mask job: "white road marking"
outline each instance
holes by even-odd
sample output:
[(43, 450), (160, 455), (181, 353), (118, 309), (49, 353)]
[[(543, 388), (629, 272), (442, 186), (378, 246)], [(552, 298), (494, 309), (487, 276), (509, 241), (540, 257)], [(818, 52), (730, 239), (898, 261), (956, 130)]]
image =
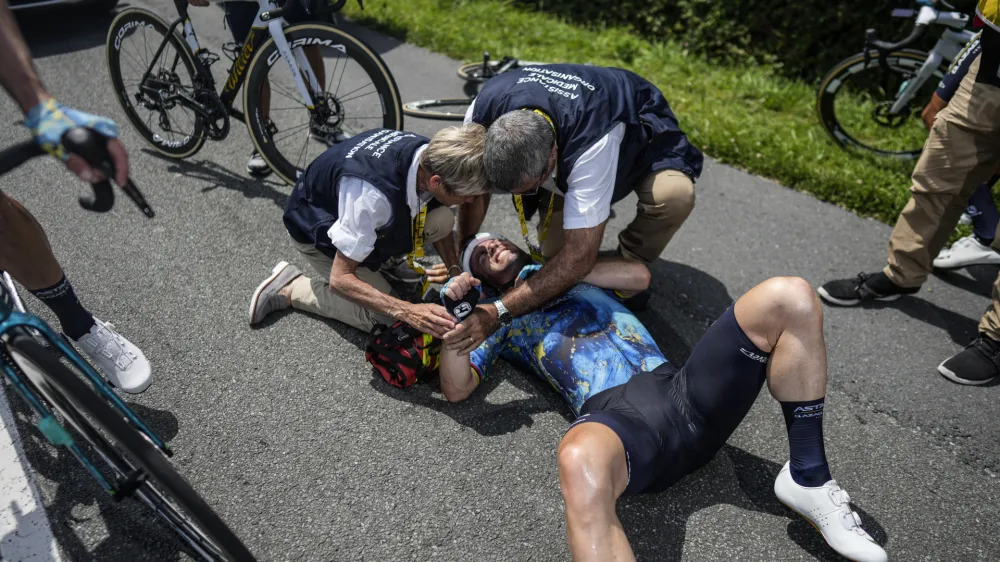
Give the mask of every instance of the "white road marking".
[(61, 557), (52, 534), (50, 524), (35, 486), (22, 461), (24, 456), (20, 438), (14, 422), (14, 418), (5, 395), (5, 387), (0, 383), (0, 560), (14, 562), (62, 562)]

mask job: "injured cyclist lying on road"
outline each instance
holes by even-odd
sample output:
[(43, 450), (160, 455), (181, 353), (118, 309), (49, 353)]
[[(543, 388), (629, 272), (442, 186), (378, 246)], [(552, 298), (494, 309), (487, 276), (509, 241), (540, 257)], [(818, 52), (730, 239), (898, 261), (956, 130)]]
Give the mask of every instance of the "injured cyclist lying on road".
[[(798, 278), (772, 278), (751, 289), (728, 308), (703, 335), (683, 367), (670, 364), (640, 321), (620, 303), (622, 297), (647, 287), (650, 275), (644, 264), (618, 259), (600, 261), (584, 281), (539, 310), (511, 320), (465, 357), (443, 346), (439, 382), (448, 401), (465, 400), (488, 374), (497, 356), (550, 382), (578, 417), (561, 440), (558, 453), (560, 483), (565, 503), (568, 537), (574, 560), (626, 560), (635, 558), (616, 514), (615, 503), (619, 496), (660, 492), (712, 460), (751, 409), (765, 380), (784, 413), (791, 459), (781, 470), (773, 487), (778, 500), (810, 521), (833, 549), (853, 561), (886, 561), (886, 552), (864, 531), (847, 494), (831, 476), (824, 449), (822, 423), (827, 374), (822, 309), (808, 282)], [(487, 306), (490, 295), (528, 282), (537, 267), (521, 249), (501, 236), (480, 233), (462, 251), (464, 273), (447, 281), (441, 292), (446, 305), (471, 301), (470, 292), (486, 290), (481, 306)]]

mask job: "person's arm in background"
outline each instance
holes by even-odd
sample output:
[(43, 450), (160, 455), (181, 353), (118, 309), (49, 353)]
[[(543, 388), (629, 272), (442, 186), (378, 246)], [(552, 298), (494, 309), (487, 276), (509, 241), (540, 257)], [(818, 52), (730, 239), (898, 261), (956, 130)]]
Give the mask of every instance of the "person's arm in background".
[(32, 130), (36, 142), (49, 152), (64, 160), (68, 169), (85, 181), (92, 183), (104, 179), (103, 173), (89, 166), (80, 156), (65, 157), (59, 144), (63, 133), (70, 128), (77, 126), (90, 127), (110, 138), (108, 149), (115, 167), (115, 181), (120, 185), (125, 184), (129, 176), (128, 156), (125, 147), (117, 138), (117, 127), (113, 122), (105, 118), (87, 114), (57, 103), (45, 87), (34, 66), (30, 51), (7, 4), (4, 0), (0, 5), (0, 84), (16, 102), (26, 117), (25, 125)]
[(601, 288), (627, 293), (637, 293), (647, 289), (651, 279), (650, 272), (644, 264), (637, 262), (620, 258), (599, 258), (592, 270), (582, 281)]
[[(457, 220), (458, 244), (461, 246), (478, 233), (481, 227), (489, 207), (491, 198), (491, 194), (487, 193), (471, 202), (460, 205), (457, 214)], [(475, 105), (475, 101), (470, 103), (462, 124), (467, 124), (471, 123)]]

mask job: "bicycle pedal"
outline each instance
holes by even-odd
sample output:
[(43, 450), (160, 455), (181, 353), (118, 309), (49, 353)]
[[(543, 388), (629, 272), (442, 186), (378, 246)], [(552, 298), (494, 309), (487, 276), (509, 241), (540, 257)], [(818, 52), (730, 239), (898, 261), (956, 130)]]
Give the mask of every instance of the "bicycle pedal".
[(238, 55), (242, 48), (242, 43), (230, 42), (222, 45), (222, 50), (224, 55), (232, 61), (235, 62)]

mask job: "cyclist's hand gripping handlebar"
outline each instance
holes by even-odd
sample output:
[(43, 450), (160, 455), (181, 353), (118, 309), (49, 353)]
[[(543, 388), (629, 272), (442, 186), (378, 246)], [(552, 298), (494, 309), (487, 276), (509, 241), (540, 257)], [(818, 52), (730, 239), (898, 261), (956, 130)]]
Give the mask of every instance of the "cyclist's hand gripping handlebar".
[[(64, 132), (60, 142), (66, 153), (79, 155), (91, 166), (103, 172), (106, 177), (114, 177), (114, 167), (107, 148), (108, 138), (92, 129), (81, 127), (74, 127)], [(0, 176), (31, 159), (45, 153), (42, 147), (32, 141), (27, 141), (0, 151)], [(114, 206), (114, 194), (108, 179), (91, 185), (94, 197), (81, 197), (78, 202), (85, 209), (97, 212), (107, 212)], [(151, 218), (156, 215), (130, 178), (121, 188), (146, 216)]]

